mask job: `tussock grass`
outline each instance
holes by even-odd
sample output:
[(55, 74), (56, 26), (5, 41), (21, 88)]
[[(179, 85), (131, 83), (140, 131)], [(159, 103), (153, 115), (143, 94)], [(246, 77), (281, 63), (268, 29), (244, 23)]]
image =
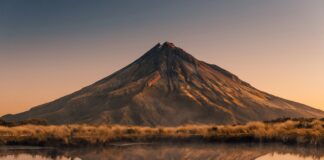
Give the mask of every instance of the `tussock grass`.
[(324, 120), (312, 119), (286, 119), (284, 120), (262, 122), (252, 122), (242, 125), (187, 125), (175, 127), (154, 127), (132, 126), (110, 125), (29, 125), (31, 124), (10, 127), (6, 126), (0, 126), (0, 144), (5, 145), (27, 145), (50, 146), (71, 146), (94, 145), (105, 145), (118, 142), (182, 142), (194, 141), (211, 142), (280, 142), (290, 144), (304, 144), (320, 146), (324, 146)]

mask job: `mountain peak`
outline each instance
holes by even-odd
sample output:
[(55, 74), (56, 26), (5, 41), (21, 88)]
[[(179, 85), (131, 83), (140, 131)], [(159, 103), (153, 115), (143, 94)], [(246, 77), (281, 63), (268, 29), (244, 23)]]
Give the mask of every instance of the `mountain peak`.
[[(144, 57), (151, 57), (149, 58), (159, 59), (163, 61), (167, 61), (166, 60), (170, 61), (175, 62), (181, 59), (191, 63), (197, 64), (198, 60), (181, 48), (176, 46), (174, 43), (166, 41), (163, 44), (159, 43), (155, 45), (152, 49), (147, 52), (146, 56), (144, 54)], [(173, 63), (167, 63), (170, 65), (175, 64)], [(170, 58), (167, 58), (168, 57)]]
[(191, 61), (196, 58), (194, 58), (194, 57), (185, 51), (181, 48), (176, 46), (174, 43), (166, 41), (166, 42), (162, 43), (164, 44), (158, 43), (145, 54), (144, 54), (143, 58), (148, 58), (146, 57), (155, 58), (169, 57), (170, 56), (174, 58), (175, 57), (179, 57), (179, 56), (185, 59), (187, 59)]
[(9, 115), (2, 117), (6, 120), (17, 121), (32, 118), (44, 118), (51, 124), (81, 123), (143, 125), (164, 125), (168, 126), (181, 125), (190, 123), (199, 124), (229, 124), (242, 123), (259, 120), (269, 120), (281, 117), (324, 117), (324, 112), (299, 103), (286, 100), (261, 91), (249, 85), (233, 74), (217, 66), (198, 60), (184, 50), (170, 42), (165, 42), (162, 44), (158, 43), (141, 57), (122, 69), (103, 79), (78, 91), (49, 103), (38, 106), (26, 112), (14, 115)]
[(174, 45), (175, 44), (167, 41), (163, 43), (162, 47), (169, 48), (176, 48), (176, 46)]

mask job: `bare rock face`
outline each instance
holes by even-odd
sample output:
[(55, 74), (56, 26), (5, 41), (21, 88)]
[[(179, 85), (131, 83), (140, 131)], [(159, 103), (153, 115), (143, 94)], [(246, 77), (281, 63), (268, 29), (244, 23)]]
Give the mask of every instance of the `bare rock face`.
[(14, 115), (7, 115), (2, 118), (11, 121), (33, 118), (44, 118), (53, 124), (82, 123), (99, 123), (116, 124), (139, 125), (160, 125), (171, 126), (191, 123), (198, 124), (225, 124), (244, 123), (249, 121), (262, 120), (268, 120), (283, 117), (324, 117), (324, 112), (299, 103), (286, 100), (258, 90), (231, 73), (217, 66), (198, 60), (180, 48), (169, 42), (162, 44), (158, 44), (134, 62), (124, 68), (105, 78), (91, 85), (71, 94), (49, 103), (35, 107), (28, 111)]

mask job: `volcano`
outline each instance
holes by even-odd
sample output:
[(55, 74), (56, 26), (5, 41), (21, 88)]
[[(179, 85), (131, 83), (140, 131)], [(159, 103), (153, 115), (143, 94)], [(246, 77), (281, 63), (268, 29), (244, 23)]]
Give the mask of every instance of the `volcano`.
[(173, 43), (165, 42), (166, 43), (156, 45), (141, 57), (126, 67), (99, 81), (76, 92), (49, 103), (38, 106), (20, 114), (3, 116), (4, 119), (10, 121), (17, 121), (32, 118), (42, 118), (47, 120), (52, 124), (69, 124), (74, 123), (109, 124), (145, 125), (154, 126), (159, 125), (168, 126), (172, 126), (184, 124), (232, 124), (243, 123), (251, 121), (268, 120), (284, 117), (324, 117), (324, 112), (320, 110), (295, 102), (291, 101), (266, 93), (255, 88), (243, 81), (233, 74), (225, 70), (218, 66), (198, 60), (179, 47), (176, 47)]

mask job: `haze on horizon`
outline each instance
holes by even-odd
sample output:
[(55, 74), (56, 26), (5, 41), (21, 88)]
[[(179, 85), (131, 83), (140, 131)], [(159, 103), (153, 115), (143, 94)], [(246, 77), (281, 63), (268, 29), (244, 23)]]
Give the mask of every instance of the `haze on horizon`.
[(54, 1), (46, 0), (5, 0), (0, 2), (0, 115), (25, 111), (34, 106), (45, 103), (75, 91), (107, 76), (135, 60), (158, 42), (171, 41), (197, 58), (206, 62), (218, 65), (230, 71), (257, 88), (275, 95), (309, 105), (324, 110), (324, 1), (318, 0), (305, 1), (301, 0), (260, 0), (250, 0), (184, 1), (163, 1), (141, 0), (137, 1), (97, 0), (92, 1), (82, 0), (58, 0)]

